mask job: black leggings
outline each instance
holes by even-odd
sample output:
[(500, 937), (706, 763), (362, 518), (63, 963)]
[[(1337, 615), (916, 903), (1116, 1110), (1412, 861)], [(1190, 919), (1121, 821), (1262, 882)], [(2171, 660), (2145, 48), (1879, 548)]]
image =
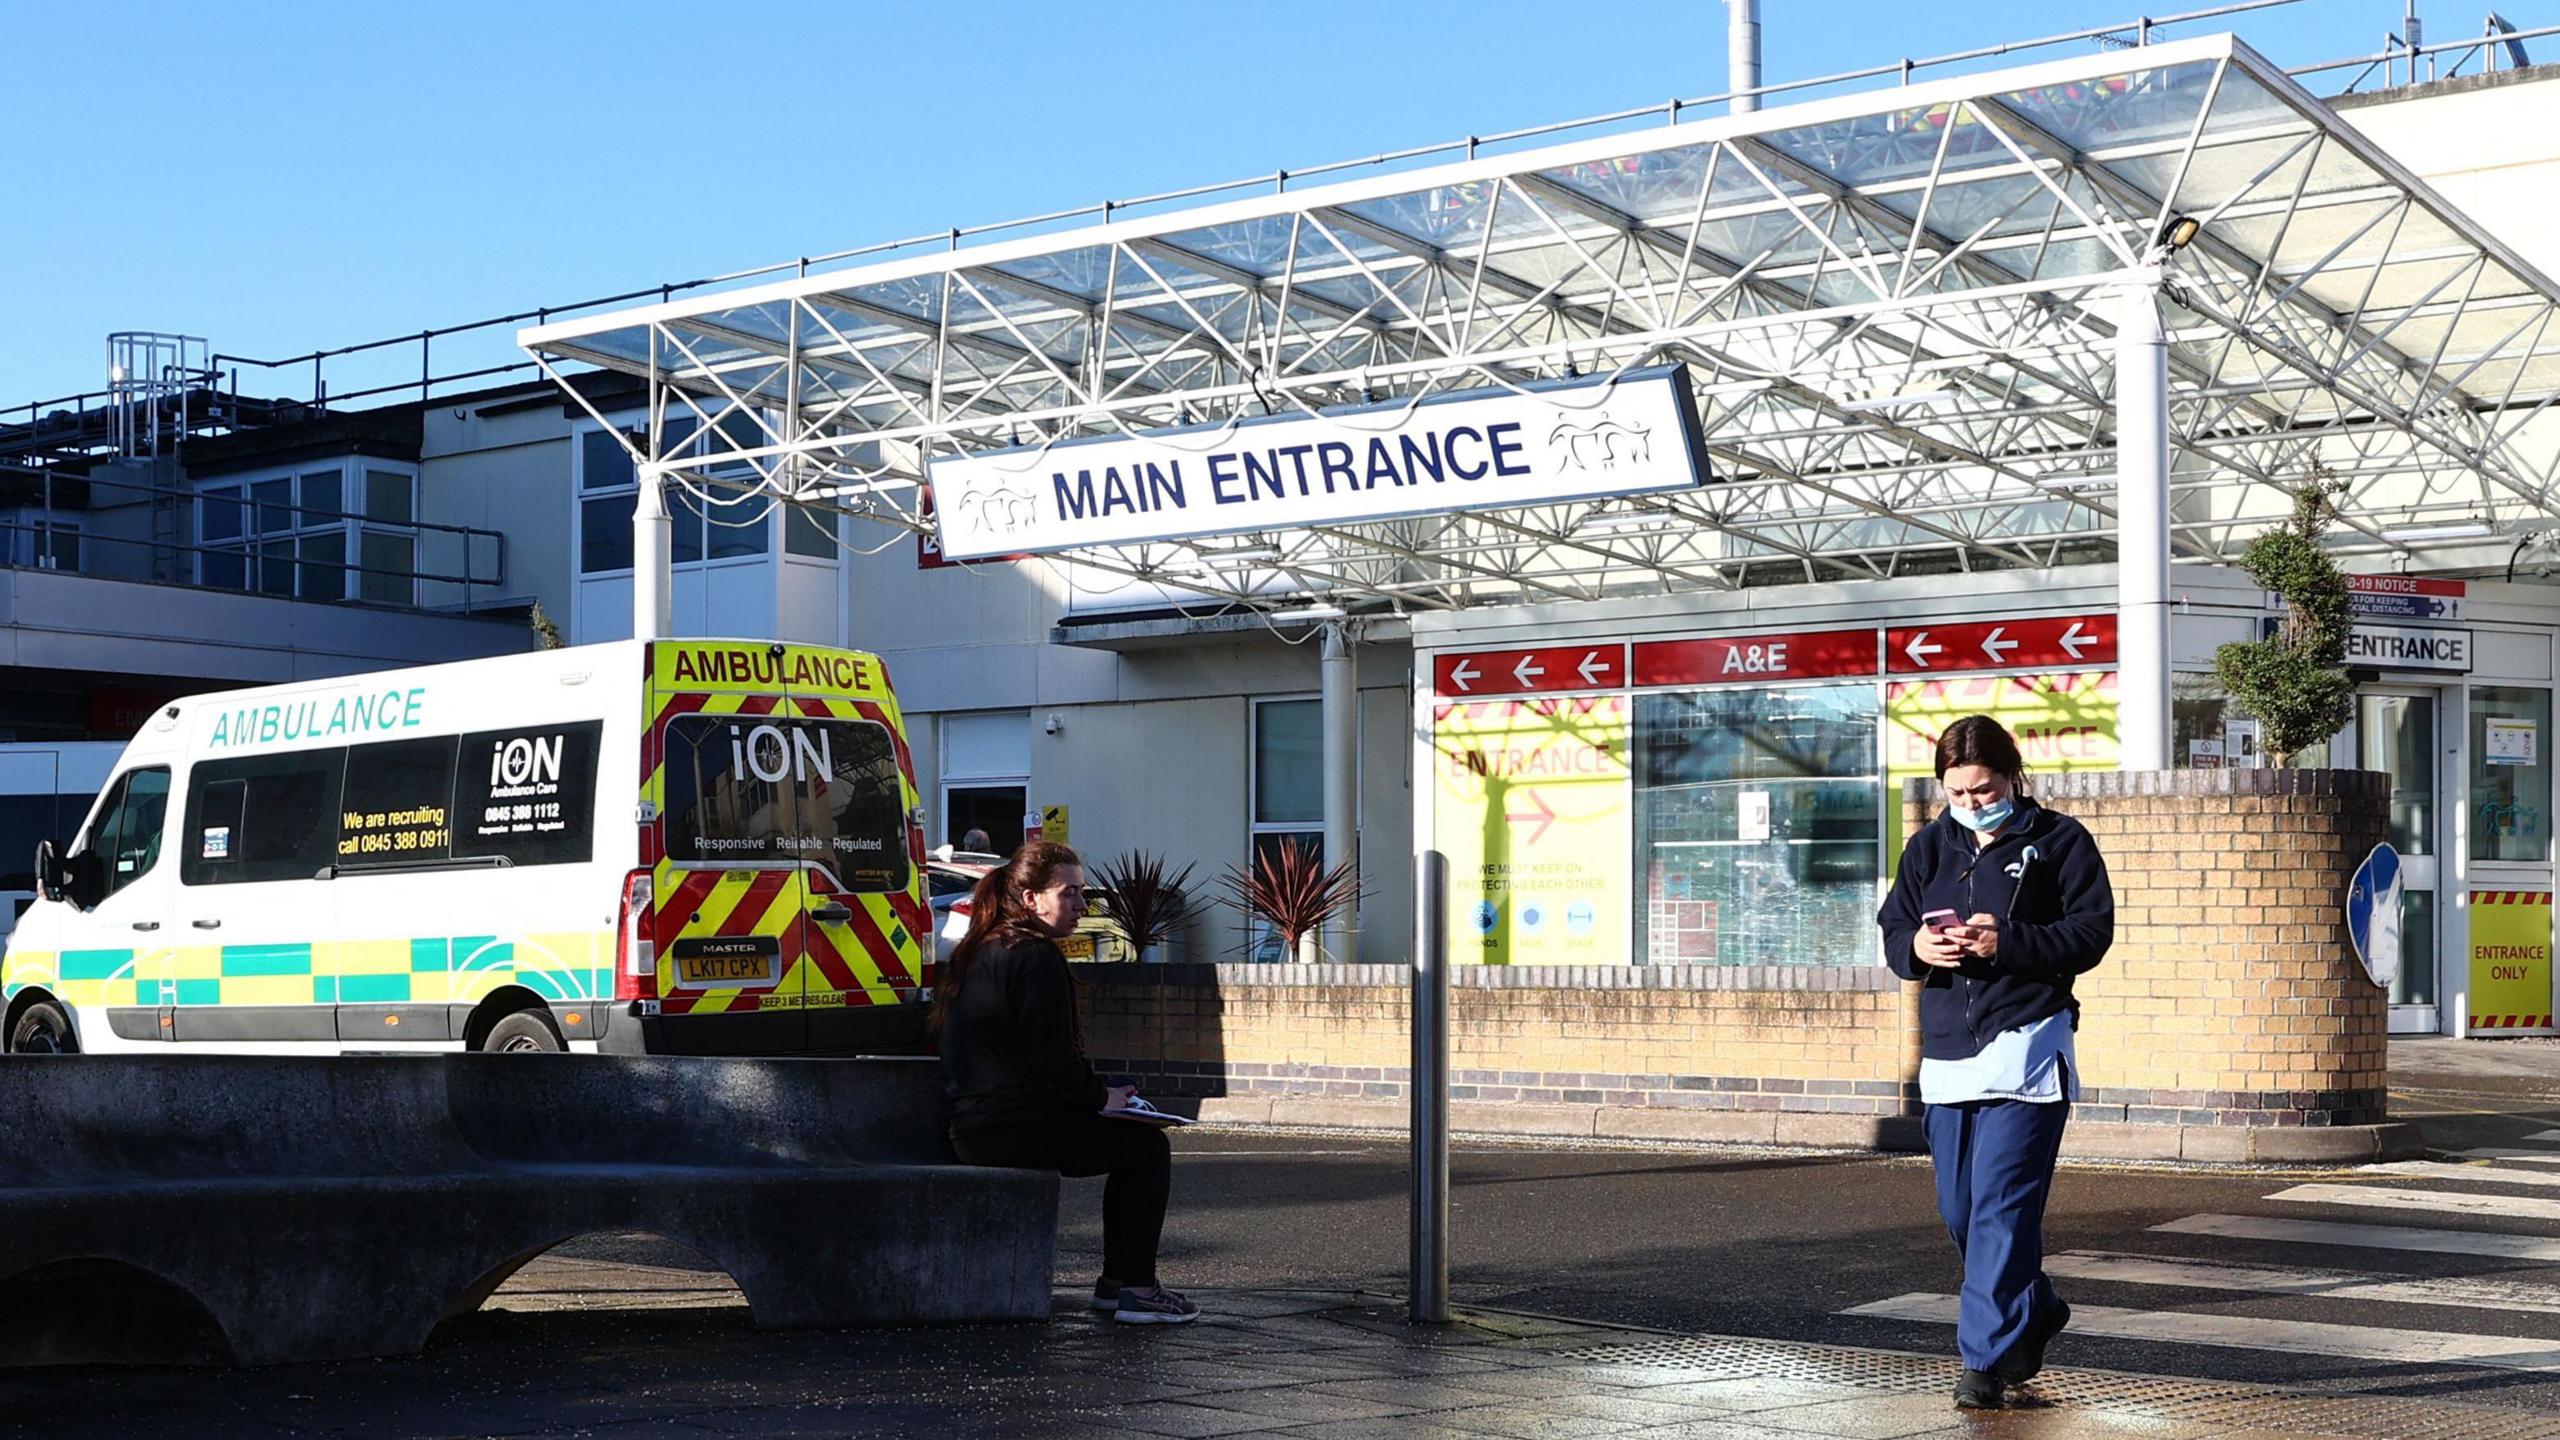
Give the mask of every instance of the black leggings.
[(1171, 1154), (1165, 1133), (1152, 1125), (1089, 1114), (1063, 1114), (952, 1136), (958, 1154), (968, 1164), (1058, 1171), (1066, 1177), (1108, 1176), (1104, 1194), (1104, 1276), (1128, 1287), (1151, 1287), (1158, 1284), (1155, 1263), (1169, 1197)]

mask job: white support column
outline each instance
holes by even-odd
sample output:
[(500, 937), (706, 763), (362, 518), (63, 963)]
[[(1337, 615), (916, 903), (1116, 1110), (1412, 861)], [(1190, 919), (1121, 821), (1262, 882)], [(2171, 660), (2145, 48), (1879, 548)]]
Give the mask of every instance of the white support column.
[[(1324, 819), (1324, 859), (1328, 867), (1347, 861), (1358, 862), (1358, 699), (1354, 633), (1351, 621), (1335, 620), (1323, 626), (1321, 645), (1321, 712)], [(1327, 958), (1340, 963), (1357, 963), (1359, 918), (1356, 904), (1328, 926), (1321, 942)]]
[(2118, 453), (2119, 731), (2122, 769), (2131, 770), (2171, 769), (2169, 598), (2170, 545), (2167, 350), (2159, 311), (2156, 279), (2127, 286), (2117, 296), (2115, 427)]
[(671, 521), (665, 502), (663, 476), (655, 466), (644, 464), (639, 467), (639, 485), (633, 520), (634, 547), (633, 635), (639, 640), (665, 639), (672, 630)]

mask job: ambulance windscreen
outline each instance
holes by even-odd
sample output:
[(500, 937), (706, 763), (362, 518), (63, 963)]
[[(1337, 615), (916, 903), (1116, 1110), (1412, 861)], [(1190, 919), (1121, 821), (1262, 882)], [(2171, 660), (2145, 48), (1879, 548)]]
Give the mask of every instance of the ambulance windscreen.
[(887, 729), (873, 722), (776, 716), (689, 715), (667, 723), (664, 808), (666, 854), (677, 863), (755, 865), (814, 861), (828, 870), (842, 890), (873, 893), (905, 889), (909, 874), (903, 789), (893, 743)]

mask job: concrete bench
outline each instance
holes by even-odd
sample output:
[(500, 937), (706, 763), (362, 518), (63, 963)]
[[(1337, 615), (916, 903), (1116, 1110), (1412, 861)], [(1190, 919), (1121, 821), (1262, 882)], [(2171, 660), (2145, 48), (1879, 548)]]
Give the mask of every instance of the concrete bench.
[(943, 1137), (938, 1066), (930, 1060), (745, 1060), (458, 1054), (439, 1057), (11, 1057), (0, 1071), (0, 1365), (142, 1358), (92, 1351), (139, 1346), (162, 1301), (219, 1330), (211, 1357), (247, 1364), (415, 1353), (442, 1319), (468, 1313), (529, 1259), (570, 1238), (598, 1231), (648, 1231), (693, 1247), (731, 1275), (761, 1327), (848, 1326), (1045, 1319), (1049, 1313), (1058, 1188), (1055, 1174), (960, 1166)]

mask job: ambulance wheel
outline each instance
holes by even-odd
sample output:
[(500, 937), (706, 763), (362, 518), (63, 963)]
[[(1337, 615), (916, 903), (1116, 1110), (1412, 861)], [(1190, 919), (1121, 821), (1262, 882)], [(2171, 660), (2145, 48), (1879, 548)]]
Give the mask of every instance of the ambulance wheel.
[(12, 1054), (77, 1054), (78, 1047), (67, 1013), (58, 1005), (48, 1001), (40, 1001), (28, 1006), (10, 1027), (7, 1049)]
[(503, 1017), (492, 1026), (482, 1045), (484, 1051), (492, 1053), (547, 1053), (563, 1051), (563, 1043), (544, 1015), (539, 1010), (521, 1010)]

